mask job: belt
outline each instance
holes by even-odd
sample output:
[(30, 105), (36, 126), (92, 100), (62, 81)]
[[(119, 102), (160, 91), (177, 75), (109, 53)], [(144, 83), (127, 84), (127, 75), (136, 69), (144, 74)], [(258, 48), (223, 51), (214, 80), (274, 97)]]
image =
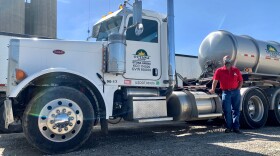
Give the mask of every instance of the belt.
[(236, 88), (234, 89), (226, 89), (221, 91), (232, 91), (238, 89)]

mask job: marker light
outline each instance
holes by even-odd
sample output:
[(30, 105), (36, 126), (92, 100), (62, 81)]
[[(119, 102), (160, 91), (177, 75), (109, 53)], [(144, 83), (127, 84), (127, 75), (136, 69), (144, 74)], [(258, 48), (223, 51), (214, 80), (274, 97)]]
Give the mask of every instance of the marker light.
[(23, 80), (27, 77), (26, 73), (22, 70), (20, 69), (16, 69), (16, 80), (17, 82), (21, 82)]
[(119, 9), (123, 9), (123, 5), (121, 4), (120, 3)]
[(252, 68), (245, 68), (244, 71), (248, 73), (252, 73)]

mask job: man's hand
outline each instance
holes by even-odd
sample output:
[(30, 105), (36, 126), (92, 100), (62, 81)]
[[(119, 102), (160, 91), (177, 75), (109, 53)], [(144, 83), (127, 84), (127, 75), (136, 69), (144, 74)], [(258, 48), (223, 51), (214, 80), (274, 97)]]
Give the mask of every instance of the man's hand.
[(212, 89), (208, 91), (212, 94), (216, 93), (215, 92), (216, 87), (218, 82), (218, 80), (213, 80), (212, 87), (211, 86)]
[(215, 92), (215, 90), (211, 89), (210, 88), (209, 93), (214, 94)]

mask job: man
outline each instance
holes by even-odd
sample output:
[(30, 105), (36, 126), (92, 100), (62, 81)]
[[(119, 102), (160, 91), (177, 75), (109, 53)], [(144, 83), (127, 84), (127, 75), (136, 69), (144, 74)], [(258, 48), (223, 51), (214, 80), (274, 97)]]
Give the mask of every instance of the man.
[(222, 90), (222, 104), (224, 115), (226, 126), (225, 133), (228, 133), (232, 131), (239, 134), (242, 133), (239, 129), (240, 125), (239, 122), (240, 110), (240, 101), (241, 99), (240, 90), (243, 84), (243, 79), (241, 73), (239, 69), (235, 67), (232, 67), (232, 62), (229, 56), (225, 56), (223, 59), (224, 66), (217, 69), (214, 74), (212, 88), (209, 92), (214, 95), (218, 80), (220, 83), (220, 87)]

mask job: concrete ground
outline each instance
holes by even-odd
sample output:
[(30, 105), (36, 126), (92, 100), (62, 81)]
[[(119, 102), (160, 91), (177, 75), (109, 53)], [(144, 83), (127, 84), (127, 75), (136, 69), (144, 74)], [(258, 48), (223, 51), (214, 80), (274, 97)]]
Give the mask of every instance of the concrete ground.
[[(271, 155), (280, 156), (280, 134), (279, 127), (267, 127), (269, 126), (254, 130), (243, 130), (243, 134), (227, 133), (229, 134), (224, 133), (221, 123), (210, 122), (203, 124), (177, 123), (158, 123), (140, 124), (123, 122), (123, 123), (116, 125), (109, 125), (109, 133), (106, 137), (101, 133), (98, 125), (94, 130), (88, 142), (78, 151), (70, 153), (64, 154), (66, 156), (72, 156), (80, 155), (84, 156), (89, 155), (98, 155), (102, 156), (107, 155), (142, 155), (156, 155), (165, 156), (175, 155), (177, 156), (186, 155), (190, 156), (195, 155), (247, 155)], [(29, 144), (22, 133), (16, 134), (0, 134), (0, 155), (7, 155), (11, 156), (16, 155), (29, 155), (45, 155), (30, 145)]]

